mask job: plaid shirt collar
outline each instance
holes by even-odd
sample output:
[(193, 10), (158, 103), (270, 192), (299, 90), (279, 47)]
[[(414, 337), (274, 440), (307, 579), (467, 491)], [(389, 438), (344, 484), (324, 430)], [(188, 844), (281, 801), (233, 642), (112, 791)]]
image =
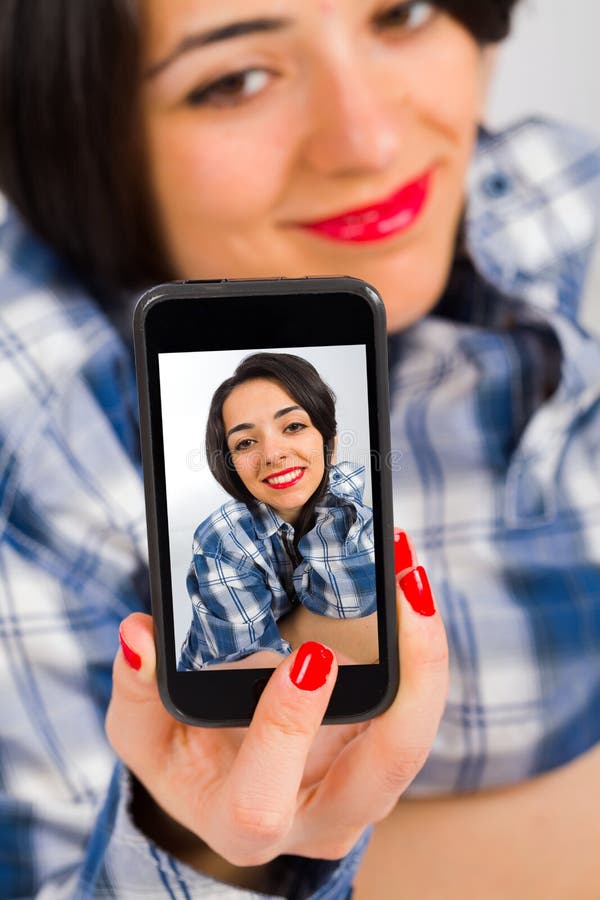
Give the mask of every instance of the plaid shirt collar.
[(477, 152), (473, 157), (468, 177), (468, 202), (466, 218), (466, 242), (469, 253), (481, 275), (506, 296), (518, 297), (533, 307), (546, 313), (559, 310), (572, 318), (576, 316), (591, 253), (598, 233), (600, 200), (600, 154), (597, 140), (569, 127), (545, 120), (528, 119), (496, 134), (480, 128)]

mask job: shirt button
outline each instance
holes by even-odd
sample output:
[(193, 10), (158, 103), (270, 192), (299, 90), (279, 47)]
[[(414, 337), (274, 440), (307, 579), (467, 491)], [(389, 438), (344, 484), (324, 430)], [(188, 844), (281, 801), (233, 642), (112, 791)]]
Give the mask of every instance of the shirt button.
[(503, 173), (499, 172), (495, 172), (485, 177), (482, 183), (482, 190), (489, 198), (496, 199), (505, 196), (511, 191), (512, 187), (511, 179)]

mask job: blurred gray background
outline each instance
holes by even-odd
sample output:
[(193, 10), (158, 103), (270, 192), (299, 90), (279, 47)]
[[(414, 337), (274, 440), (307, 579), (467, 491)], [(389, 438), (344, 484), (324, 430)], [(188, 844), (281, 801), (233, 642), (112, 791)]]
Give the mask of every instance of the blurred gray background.
[[(488, 123), (492, 126), (502, 126), (532, 113), (543, 114), (569, 121), (600, 136), (600, 0), (522, 0), (517, 12), (513, 34), (502, 47), (488, 108)], [(597, 246), (584, 300), (583, 319), (587, 326), (600, 334), (600, 241)]]

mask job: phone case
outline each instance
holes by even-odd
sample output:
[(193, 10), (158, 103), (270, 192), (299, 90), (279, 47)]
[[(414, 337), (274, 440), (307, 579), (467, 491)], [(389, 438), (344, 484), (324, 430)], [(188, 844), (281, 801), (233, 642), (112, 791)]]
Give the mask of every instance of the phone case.
[[(240, 353), (261, 347), (260, 340), (265, 337), (265, 347), (288, 353), (297, 335), (306, 355), (347, 347), (364, 347), (365, 368), (376, 409), (368, 408), (369, 440), (376, 434), (373, 459), (369, 463), (377, 504), (372, 518), (377, 552), (377, 608), (379, 663), (342, 666), (324, 722), (354, 722), (382, 712), (396, 695), (399, 673), (393, 555), (393, 523), (390, 480), (389, 393), (387, 374), (387, 344), (384, 307), (374, 288), (352, 277), (233, 281), (185, 282), (158, 286), (145, 293), (134, 310), (134, 336), (140, 408), (140, 424), (147, 516), (152, 605), (157, 649), (157, 677), (162, 700), (173, 715), (188, 723), (214, 726), (247, 724), (270, 674), (270, 668), (207, 668), (200, 671), (178, 671), (175, 655), (175, 634), (170, 532), (167, 491), (169, 471), (165, 461), (165, 439), (159, 368), (159, 361), (191, 358), (196, 354)], [(292, 474), (275, 477), (269, 487), (276, 487)], [(283, 344), (272, 343), (280, 335)], [(298, 325), (305, 313), (308, 320)]]

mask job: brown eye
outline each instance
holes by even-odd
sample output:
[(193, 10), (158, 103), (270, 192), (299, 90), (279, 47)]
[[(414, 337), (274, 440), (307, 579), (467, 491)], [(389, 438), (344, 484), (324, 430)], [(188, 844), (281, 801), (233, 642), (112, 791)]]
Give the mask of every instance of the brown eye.
[(238, 72), (231, 73), (201, 88), (195, 90), (187, 96), (188, 105), (198, 106), (202, 105), (220, 107), (228, 107), (237, 105), (257, 94), (267, 85), (271, 74), (265, 69), (249, 69)]
[(412, 31), (418, 29), (429, 21), (434, 13), (433, 4), (419, 0), (396, 4), (378, 14), (375, 20), (375, 24), (378, 30), (391, 29), (401, 29), (405, 31)]
[(252, 439), (246, 438), (248, 439), (242, 439), (235, 444), (233, 449), (235, 453), (236, 452), (243, 451), (247, 449), (255, 443)]

